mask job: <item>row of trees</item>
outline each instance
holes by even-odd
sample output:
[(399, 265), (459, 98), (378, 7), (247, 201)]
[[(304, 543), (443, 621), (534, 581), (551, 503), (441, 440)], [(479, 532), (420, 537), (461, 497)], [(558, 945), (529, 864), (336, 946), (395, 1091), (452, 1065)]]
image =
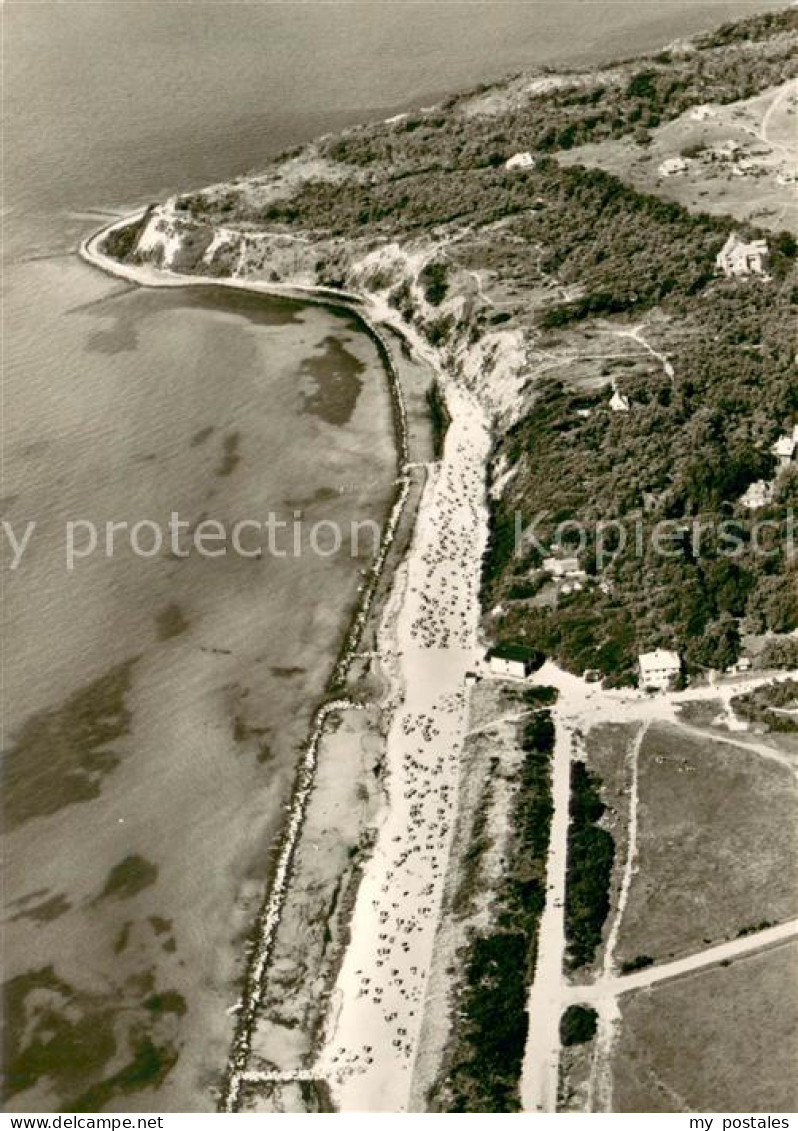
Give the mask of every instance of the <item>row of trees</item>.
[(522, 737), (524, 756), (516, 798), (510, 818), (511, 843), (505, 875), (497, 895), (496, 927), (491, 931), (474, 935), (466, 953), (462, 989), (453, 1005), (457, 1017), (445, 1072), (430, 1096), (433, 1110), (452, 1112), (512, 1112), (520, 1110), (519, 1082), (528, 1027), (526, 1000), (534, 962), (539, 919), (545, 905), (547, 851), (552, 810), (551, 787), (551, 758), (555, 734), (550, 711), (543, 709), (529, 716)]
[(602, 929), (610, 908), (610, 886), (615, 849), (612, 834), (600, 824), (605, 808), (600, 795), (600, 778), (581, 761), (574, 761), (571, 766), (570, 796), (565, 911), (565, 927), (567, 943), (567, 963), (572, 970), (590, 964), (601, 941)]

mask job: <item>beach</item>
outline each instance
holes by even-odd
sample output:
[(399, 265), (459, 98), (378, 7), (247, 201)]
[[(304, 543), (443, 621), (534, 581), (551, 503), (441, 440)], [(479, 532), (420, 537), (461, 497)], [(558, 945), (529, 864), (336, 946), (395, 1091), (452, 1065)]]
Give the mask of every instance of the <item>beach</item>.
[[(485, 476), (490, 443), (488, 419), (472, 393), (447, 381), (432, 350), (420, 339), (410, 343), (433, 367), (444, 390), (451, 419), (441, 460), (420, 469), (416, 464), (404, 474), (426, 473), (410, 547), (390, 580), (374, 656), (387, 691), (379, 704), (387, 732), (384, 756), (384, 799), (374, 822), (376, 838), (364, 868), (350, 924), (351, 945), (346, 949), (331, 999), (322, 1048), (308, 1071), (328, 1081), (338, 1110), (407, 1110), (423, 1014), (427, 979), (438, 922), (459, 777), (459, 754), (467, 717), (466, 674), (478, 661), (480, 563), (487, 535)], [(314, 781), (318, 746), (328, 718), (355, 705), (350, 697), (326, 703), (318, 713), (300, 768), (268, 899), (255, 931), (248, 983), (242, 997), (224, 1107), (235, 1110), (241, 1083), (256, 1079), (248, 1073), (248, 1055), (272, 945), (290, 883), (291, 863)], [(84, 242), (80, 253), (91, 263), (129, 280), (153, 286), (214, 285), (216, 280), (107, 261), (101, 250), (108, 228)], [(344, 301), (358, 303), (358, 314), (390, 351), (380, 326), (392, 327), (396, 313), (368, 296), (345, 292)], [(330, 292), (231, 278), (222, 284), (259, 293), (308, 294), (320, 301), (332, 301)], [(386, 553), (408, 495), (409, 481), (401, 486), (384, 536)], [(354, 653), (369, 606), (368, 591), (354, 619), (347, 646)], [(397, 403), (400, 472), (407, 455), (402, 398)], [(336, 685), (349, 667), (346, 653), (339, 662)], [(384, 562), (384, 553), (374, 564), (375, 580)], [(393, 327), (407, 336), (407, 327)]]

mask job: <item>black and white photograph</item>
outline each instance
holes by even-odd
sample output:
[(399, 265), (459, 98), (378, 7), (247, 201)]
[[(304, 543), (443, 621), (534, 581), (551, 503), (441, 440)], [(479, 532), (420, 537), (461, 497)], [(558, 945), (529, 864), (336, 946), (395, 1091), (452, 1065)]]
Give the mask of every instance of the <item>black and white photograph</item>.
[(2, 123), (0, 558), (0, 919), (2, 1128), (186, 1130), (239, 1117), (526, 1115), (540, 1127), (640, 1126), (641, 1116), (670, 1131), (773, 1131), (798, 1125), (798, 3), (775, 0), (0, 0)]

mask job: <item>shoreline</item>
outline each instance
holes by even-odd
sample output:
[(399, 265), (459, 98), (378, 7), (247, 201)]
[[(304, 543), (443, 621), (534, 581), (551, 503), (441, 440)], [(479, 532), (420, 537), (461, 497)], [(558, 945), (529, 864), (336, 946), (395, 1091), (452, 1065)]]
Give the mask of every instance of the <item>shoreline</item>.
[(392, 543), (409, 495), (408, 436), (406, 410), (400, 382), (389, 346), (377, 327), (363, 310), (370, 304), (368, 296), (331, 288), (294, 286), (231, 278), (183, 274), (146, 265), (134, 265), (122, 263), (103, 252), (99, 245), (111, 232), (142, 219), (149, 209), (144, 207), (111, 222), (82, 240), (78, 248), (78, 255), (85, 263), (107, 274), (139, 286), (157, 289), (203, 286), (245, 291), (267, 297), (317, 305), (350, 314), (375, 345), (387, 379), (391, 399), (397, 476), (377, 557), (369, 568), (369, 578), (351, 615), (345, 636), (327, 683), (325, 696), (314, 714), (313, 718), (346, 678), (374, 599)]
[[(404, 562), (410, 553), (425, 491), (424, 481), (410, 519), (408, 543), (392, 566), (380, 607), (376, 609), (378, 588), (386, 582), (386, 570), (398, 529), (408, 518), (407, 510), (412, 484), (413, 468), (408, 465), (408, 426), (405, 402), (394, 359), (386, 339), (366, 311), (372, 304), (366, 295), (320, 287), (277, 285), (255, 280), (181, 274), (147, 265), (125, 264), (106, 254), (100, 247), (110, 233), (145, 217), (147, 207), (113, 220), (81, 241), (77, 253), (85, 263), (111, 276), (139, 286), (160, 289), (193, 286), (214, 286), (297, 302), (321, 305), (351, 315), (362, 331), (374, 342), (388, 382), (392, 408), (397, 475), (379, 549), (347, 622), (342, 645), (332, 667), (323, 696), (312, 712), (308, 735), (287, 805), (288, 816), (273, 849), (264, 899), (250, 931), (244, 979), (230, 1053), (224, 1073), (219, 1110), (232, 1112), (237, 1110), (242, 1085), (246, 1083), (248, 1062), (267, 971), (291, 878), (296, 849), (301, 837), (308, 800), (314, 786), (318, 753), (328, 719), (341, 711), (362, 709), (363, 704), (347, 694), (346, 681), (370, 616), (376, 616), (378, 638), (383, 634), (382, 624), (392, 604)], [(389, 677), (394, 691), (396, 672)], [(345, 962), (348, 945), (342, 953), (341, 962)]]

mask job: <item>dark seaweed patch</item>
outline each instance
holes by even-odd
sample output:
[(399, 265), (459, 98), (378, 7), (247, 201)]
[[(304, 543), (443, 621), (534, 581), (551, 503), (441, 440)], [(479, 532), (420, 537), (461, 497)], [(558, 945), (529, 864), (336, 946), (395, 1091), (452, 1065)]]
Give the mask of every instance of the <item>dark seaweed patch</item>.
[(6, 828), (12, 829), (33, 818), (48, 816), (68, 805), (88, 801), (100, 795), (103, 778), (119, 764), (120, 754), (111, 745), (129, 732), (131, 715), (125, 703), (136, 657), (111, 669), (102, 677), (71, 695), (58, 707), (40, 712), (29, 719), (18, 734), (16, 742), (4, 755), (3, 803)]
[(319, 416), (328, 423), (339, 426), (346, 424), (352, 416), (363, 385), (360, 375), (366, 368), (365, 364), (349, 352), (337, 338), (328, 335), (323, 342), (324, 352), (319, 356), (306, 359), (302, 364), (301, 372), (315, 380), (314, 392), (305, 394), (303, 400), (303, 411)]
[(240, 433), (236, 431), (228, 434), (223, 440), (223, 452), (222, 459), (216, 470), (216, 474), (221, 477), (225, 477), (231, 475), (241, 458), (238, 452), (240, 441)]
[[(4, 1096), (6, 1100), (45, 1081), (62, 1101), (57, 1111), (98, 1111), (117, 1096), (160, 1085), (177, 1060), (176, 1040), (180, 1018), (186, 1013), (186, 1002), (176, 990), (155, 991), (154, 973), (148, 971), (127, 980), (124, 986), (103, 995), (81, 991), (57, 975), (51, 965), (13, 977), (3, 985), (3, 1007), (5, 1022), (5, 1065)], [(102, 1080), (115, 1059), (124, 1064)]]
[(189, 623), (179, 605), (172, 603), (158, 613), (155, 618), (157, 637), (159, 641), (165, 641), (180, 635), (188, 629)]
[(192, 447), (198, 446), (205, 442), (210, 437), (214, 431), (214, 426), (207, 426), (197, 431), (191, 438), (190, 443)]
[(15, 921), (25, 918), (38, 922), (47, 922), (59, 917), (71, 909), (71, 902), (61, 893), (57, 893), (49, 898), (32, 906), (21, 908), (10, 920)]
[(153, 994), (144, 1001), (144, 1007), (149, 1011), (156, 1014), (165, 1013), (173, 1013), (179, 1016), (185, 1015), (187, 1008), (185, 998), (177, 991), (171, 990)]
[(137, 854), (132, 854), (122, 860), (110, 870), (104, 887), (98, 899), (114, 898), (119, 899), (127, 899), (136, 895), (141, 891), (155, 883), (158, 871), (158, 867)]
[(113, 1028), (113, 1012), (98, 1008), (98, 999), (76, 992), (68, 983), (57, 977), (52, 965), (14, 977), (4, 984), (4, 1013), (6, 1030), (4, 1095), (8, 1098), (33, 1086), (42, 1078), (49, 1078), (59, 1091), (88, 1077), (106, 1064), (117, 1051)]
[(135, 1045), (133, 1059), (117, 1073), (89, 1089), (72, 1102), (63, 1105), (61, 1111), (87, 1112), (100, 1110), (116, 1096), (159, 1086), (176, 1062), (178, 1054), (172, 1045), (155, 1045), (149, 1037), (141, 1037)]

